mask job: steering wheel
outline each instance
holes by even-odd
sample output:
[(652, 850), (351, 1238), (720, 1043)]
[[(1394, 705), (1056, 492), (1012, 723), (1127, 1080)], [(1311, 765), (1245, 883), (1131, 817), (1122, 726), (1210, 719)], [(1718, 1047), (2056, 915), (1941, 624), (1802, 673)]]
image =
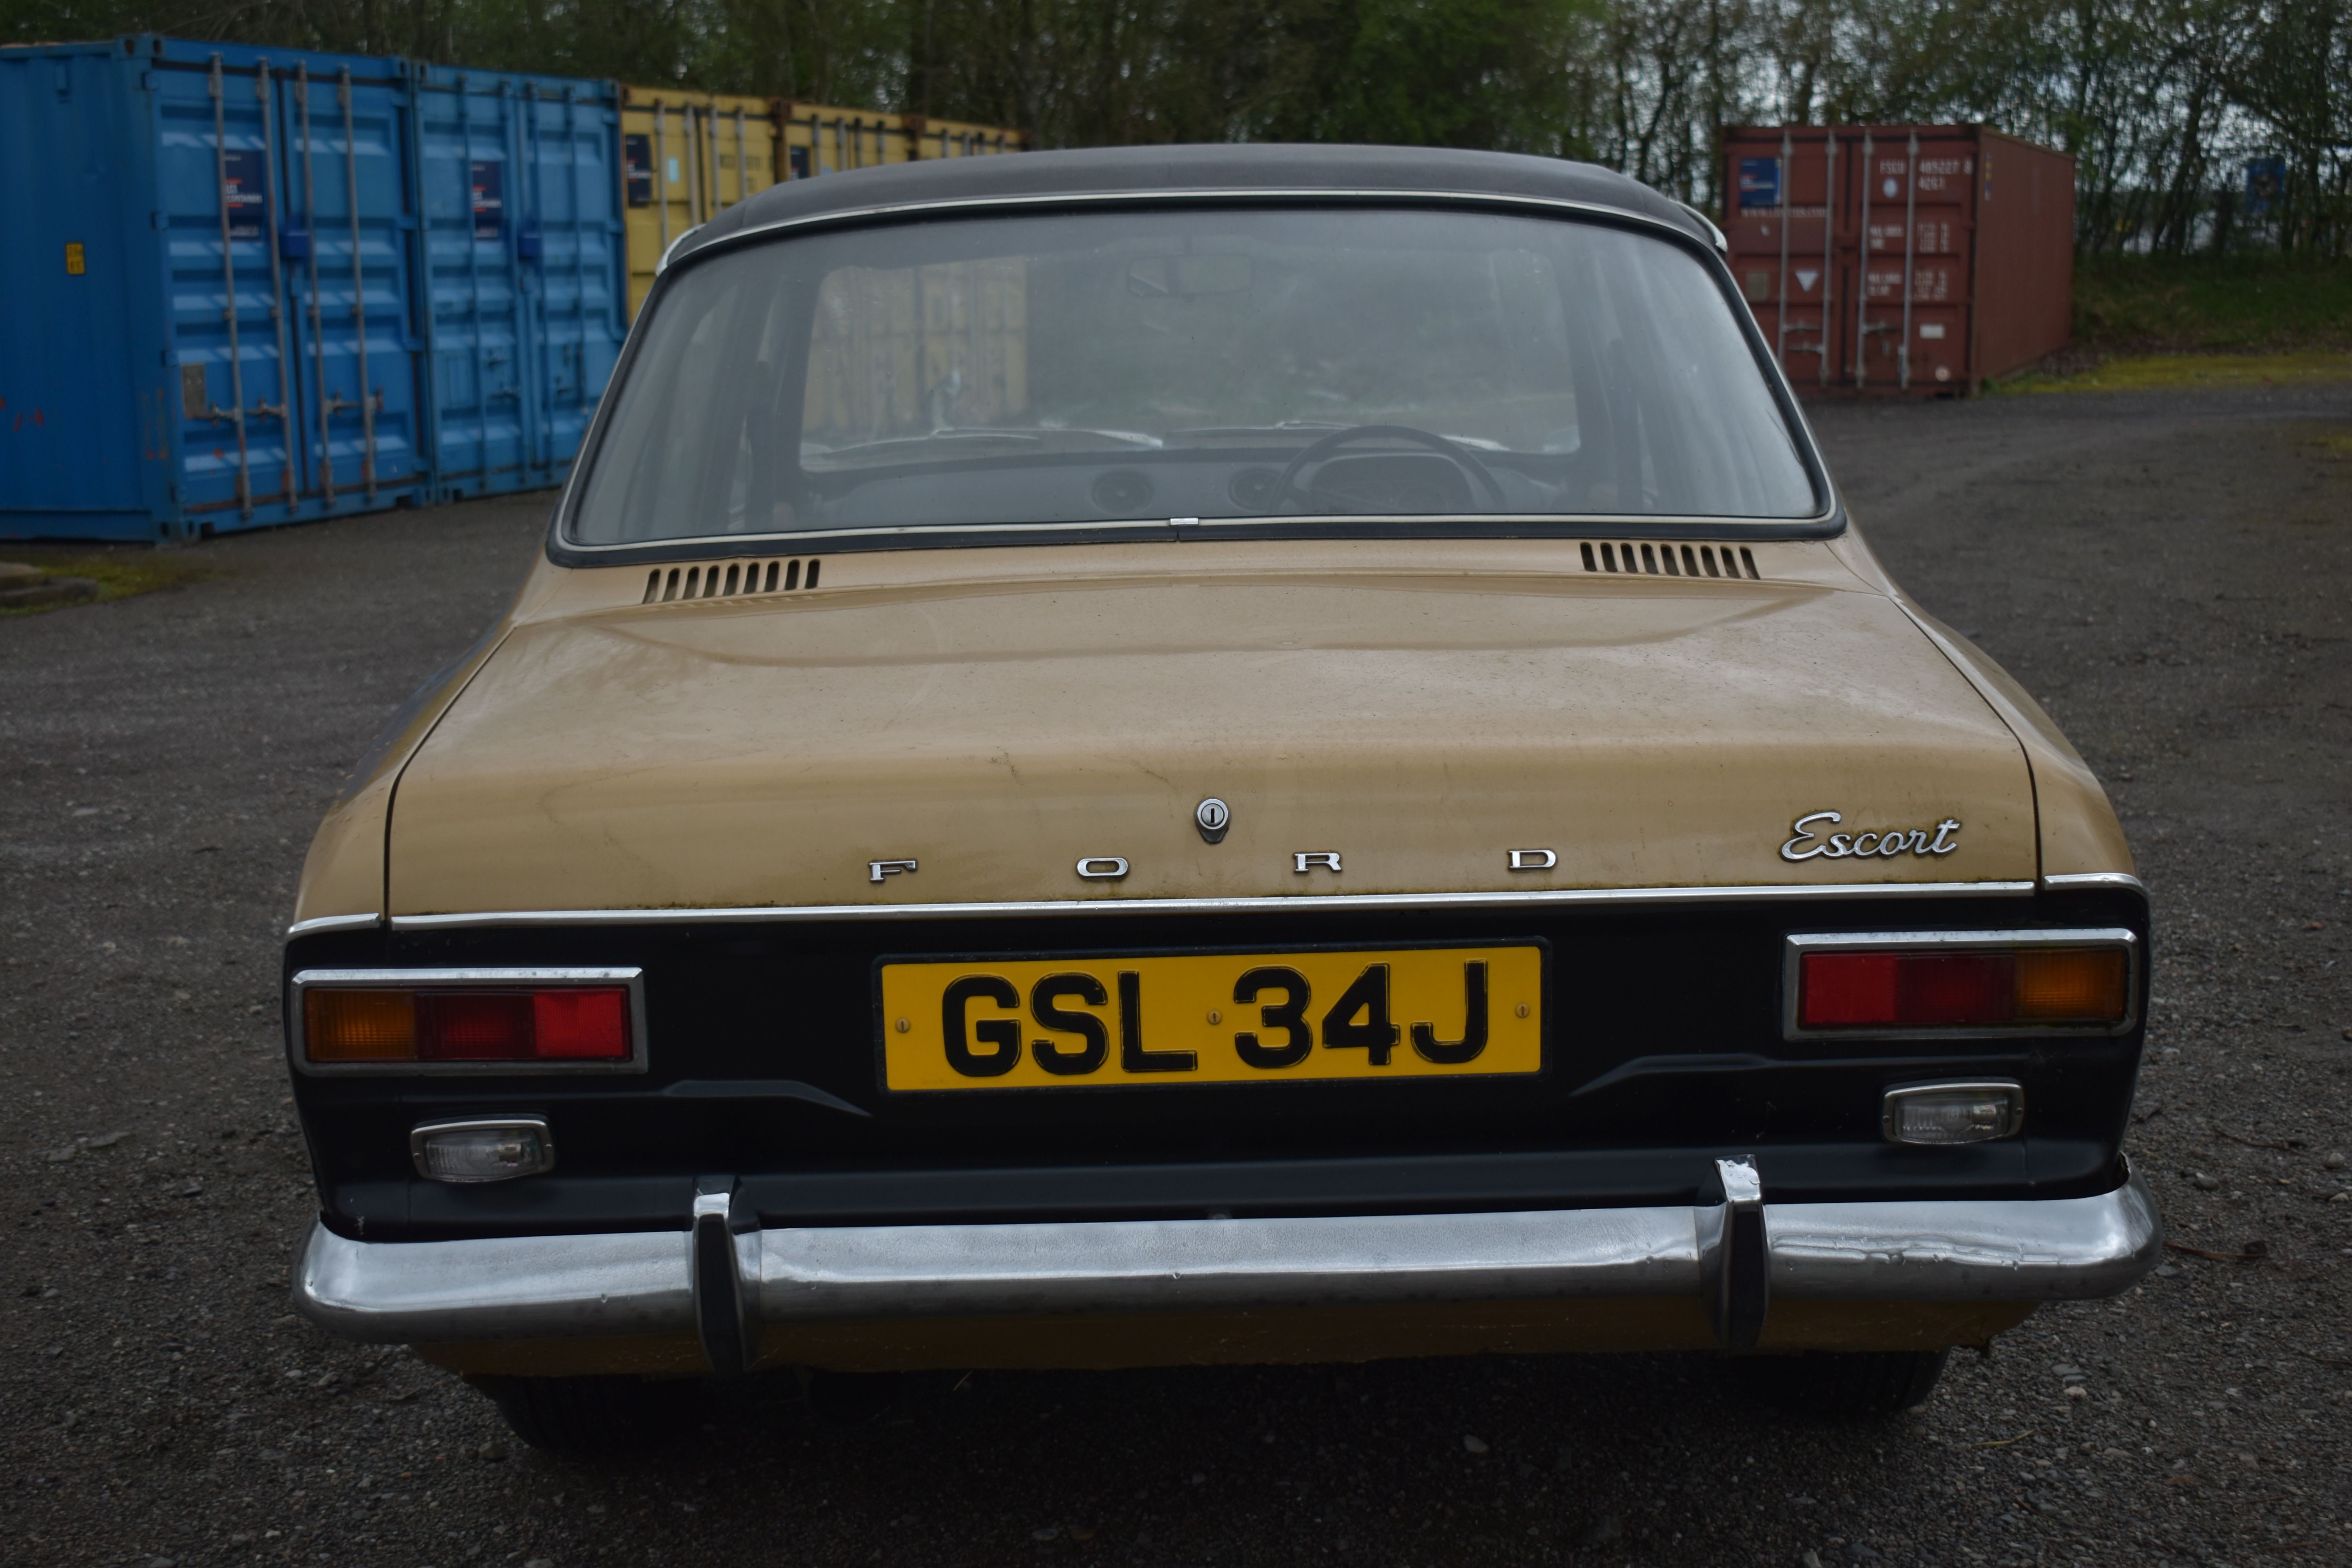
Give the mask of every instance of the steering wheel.
[(1433, 449), (1448, 458), (1486, 489), (1498, 510), (1507, 510), (1508, 505), (1504, 490), (1491, 470), (1472, 453), (1443, 436), (1411, 426), (1373, 424), (1344, 428), (1321, 437), (1295, 455), (1277, 478), (1273, 488), (1272, 505), (1279, 509), (1295, 496), (1304, 500), (1311, 492), (1297, 489), (1294, 482), (1302, 469), (1345, 445), (1357, 440), (1376, 437), (1406, 440)]

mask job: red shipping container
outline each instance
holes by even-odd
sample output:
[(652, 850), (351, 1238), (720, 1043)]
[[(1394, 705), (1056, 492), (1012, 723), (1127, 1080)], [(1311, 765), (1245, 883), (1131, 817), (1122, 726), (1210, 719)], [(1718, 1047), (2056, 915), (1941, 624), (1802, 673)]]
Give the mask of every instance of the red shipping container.
[(1722, 135), (1729, 262), (1752, 310), (1798, 391), (1948, 395), (1977, 391), (1983, 383), (2063, 348), (2069, 339), (2074, 240), (2074, 158), (1981, 126), (1727, 127)]

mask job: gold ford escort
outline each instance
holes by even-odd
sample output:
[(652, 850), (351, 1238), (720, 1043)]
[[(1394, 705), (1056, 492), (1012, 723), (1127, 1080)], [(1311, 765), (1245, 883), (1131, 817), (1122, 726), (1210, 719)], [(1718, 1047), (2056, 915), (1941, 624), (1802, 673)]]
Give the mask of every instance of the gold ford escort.
[(1704, 219), (1613, 174), (1545, 159), (1386, 148), (1118, 150), (894, 167), (775, 187), (673, 248), (513, 608), (386, 736), (311, 847), (284, 965), (289, 1060), (321, 1201), (295, 1284), (299, 1310), (333, 1334), (400, 1344), (477, 1381), (528, 1439), (560, 1446), (633, 1431), (666, 1384), (770, 1368), (1108, 1367), (1504, 1352), (1710, 1349), (1748, 1358), (1819, 1407), (1886, 1411), (1924, 1398), (1951, 1346), (1983, 1345), (2045, 1301), (2116, 1293), (2157, 1260), (2160, 1222), (2119, 1149), (2143, 1041), (2147, 908), (2115, 816), (2086, 766), (2015, 681), (1904, 597), (1860, 539)]

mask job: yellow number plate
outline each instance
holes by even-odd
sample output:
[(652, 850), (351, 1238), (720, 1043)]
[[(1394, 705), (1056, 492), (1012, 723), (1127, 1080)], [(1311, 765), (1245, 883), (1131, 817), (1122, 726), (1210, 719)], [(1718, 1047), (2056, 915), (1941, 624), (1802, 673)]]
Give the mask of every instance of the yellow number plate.
[(880, 971), (885, 1086), (892, 1090), (1244, 1082), (1538, 1073), (1542, 1067), (1543, 950), (1528, 945), (1485, 948), (886, 963)]

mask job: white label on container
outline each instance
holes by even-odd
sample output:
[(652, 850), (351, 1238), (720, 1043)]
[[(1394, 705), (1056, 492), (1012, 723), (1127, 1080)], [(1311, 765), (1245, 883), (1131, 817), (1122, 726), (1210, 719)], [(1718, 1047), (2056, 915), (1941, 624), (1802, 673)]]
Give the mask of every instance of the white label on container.
[(1945, 326), (1941, 323), (1922, 323), (1919, 327), (1919, 336), (1924, 340), (1941, 340), (1946, 336)]
[(1810, 292), (1821, 274), (1816, 270), (1801, 268), (1794, 272), (1801, 291)]

